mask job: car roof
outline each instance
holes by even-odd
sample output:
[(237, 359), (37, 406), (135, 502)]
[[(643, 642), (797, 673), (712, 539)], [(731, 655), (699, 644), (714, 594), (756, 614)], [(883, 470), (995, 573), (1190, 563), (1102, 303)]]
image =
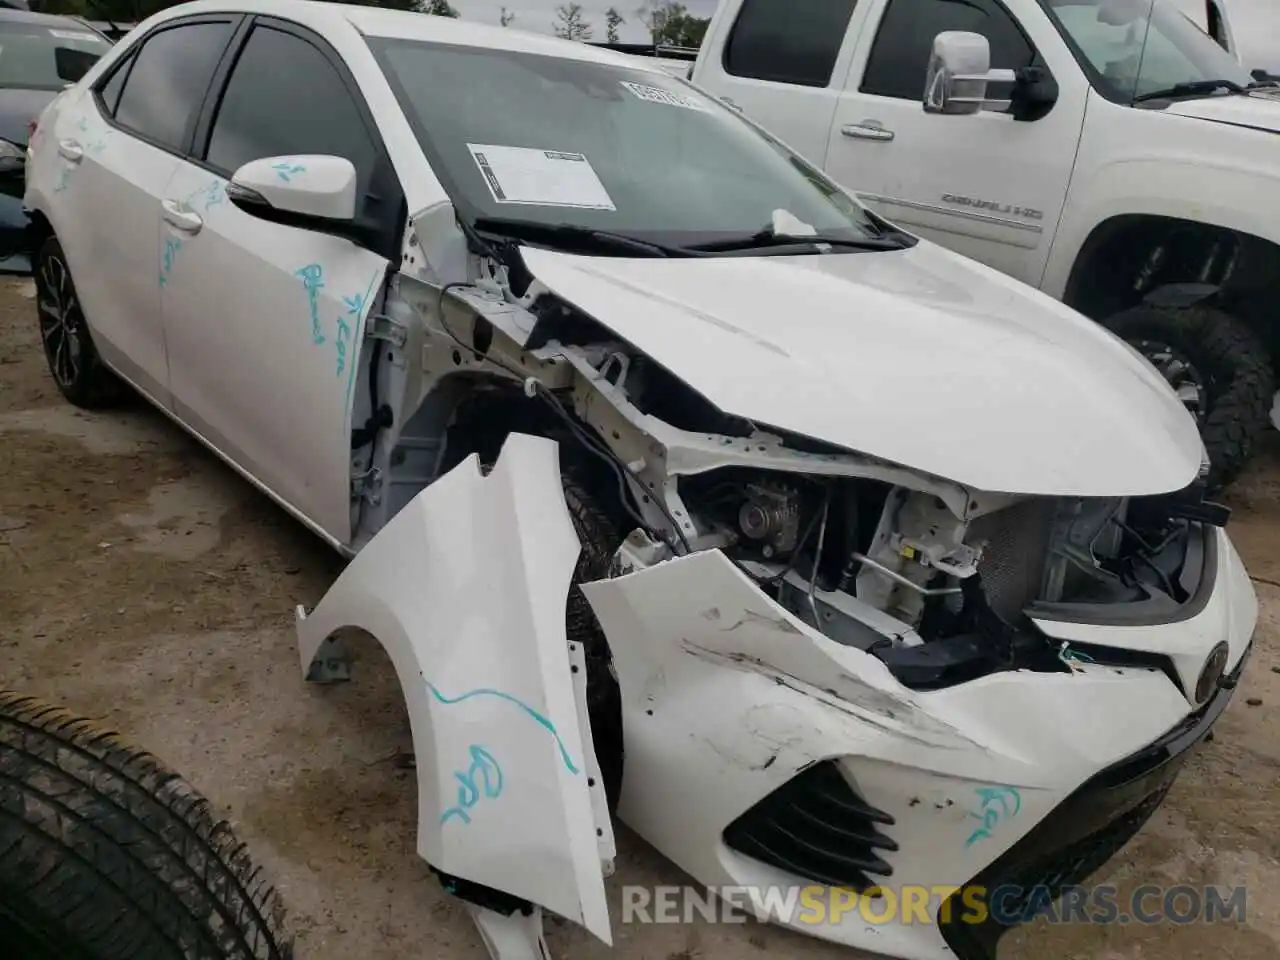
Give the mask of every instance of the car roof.
[(558, 58), (595, 62), (662, 74), (655, 66), (638, 58), (578, 42), (512, 28), (410, 11), (317, 0), (251, 0), (241, 3), (230, 0), (198, 0), (166, 9), (165, 13), (174, 16), (204, 12), (274, 15), (314, 24), (328, 22), (334, 25), (346, 21), (367, 37), (404, 39), (539, 54)]
[(0, 6), (0, 23), (11, 22), (29, 23), (53, 27), (64, 26), (68, 24), (74, 24), (85, 29), (85, 23), (73, 17), (33, 12), (10, 7)]

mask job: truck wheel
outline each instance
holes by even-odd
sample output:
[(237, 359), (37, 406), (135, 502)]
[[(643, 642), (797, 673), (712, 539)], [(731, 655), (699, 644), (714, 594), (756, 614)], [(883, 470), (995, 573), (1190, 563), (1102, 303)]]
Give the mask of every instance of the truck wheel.
[(1135, 347), (1166, 377), (1196, 420), (1210, 459), (1209, 486), (1218, 490), (1235, 480), (1248, 462), (1255, 443), (1268, 424), (1275, 380), (1266, 347), (1244, 323), (1217, 308), (1199, 305), (1181, 308), (1140, 305), (1113, 316), (1103, 324)]
[(214, 820), (207, 802), (192, 787), (149, 754), (123, 745), (115, 734), (28, 697), (0, 691), (0, 942), (4, 956), (33, 960), (287, 960), (293, 946), (280, 935), (282, 914), (275, 891), (262, 879), (225, 822)]

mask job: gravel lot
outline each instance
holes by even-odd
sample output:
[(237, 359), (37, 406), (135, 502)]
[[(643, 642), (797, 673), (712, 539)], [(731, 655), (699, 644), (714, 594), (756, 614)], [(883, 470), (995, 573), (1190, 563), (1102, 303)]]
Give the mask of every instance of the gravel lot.
[[(300, 678), (292, 631), (293, 604), (315, 604), (341, 565), (326, 547), (158, 414), (140, 404), (112, 415), (82, 415), (59, 399), (39, 352), (31, 286), (19, 280), (0, 280), (0, 611), (4, 686), (46, 698), (105, 721), (179, 769), (233, 821), (282, 889), (302, 960), (432, 957), (462, 960), (487, 956), (465, 913), (446, 897), (414, 851), (413, 775), (396, 760), (410, 743), (396, 679), (379, 650), (359, 648), (356, 683), (325, 689), (308, 688)], [(1247, 926), (1034, 926), (1005, 938), (1000, 960), (1046, 957), (1117, 960), (1273, 960), (1280, 952), (1280, 644), (1280, 434), (1271, 433), (1261, 462), (1231, 493), (1233, 534), (1255, 580), (1263, 608), (1256, 655), (1214, 742), (1192, 761), (1161, 812), (1098, 880), (1130, 887), (1143, 883), (1248, 884)], [(684, 883), (682, 875), (623, 828), (618, 871), (610, 886), (617, 942), (612, 952), (571, 924), (548, 923), (552, 955), (573, 960), (739, 960), (759, 955), (852, 959), (856, 954), (766, 925), (624, 926), (617, 922), (620, 883)]]

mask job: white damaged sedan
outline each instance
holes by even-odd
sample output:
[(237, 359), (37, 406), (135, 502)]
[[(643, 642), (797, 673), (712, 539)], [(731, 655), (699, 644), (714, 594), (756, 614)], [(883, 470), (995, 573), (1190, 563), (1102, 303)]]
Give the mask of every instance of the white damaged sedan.
[(1197, 427), (1156, 371), (1109, 333), (1032, 289), (898, 230), (744, 117), (657, 67), (590, 46), (431, 16), (294, 0), (199, 1), (149, 17), (40, 116), (27, 176), (40, 328), (53, 377), (70, 402), (96, 408), (131, 386), (352, 561), (317, 606), (296, 616), (302, 668), (310, 681), (347, 680), (343, 633), (361, 629), (387, 649), (404, 689), (418, 760), (418, 849), (453, 894), (467, 901), (495, 957), (542, 957), (541, 910), (567, 917), (612, 942), (604, 879), (613, 869), (615, 815), (697, 880), (716, 889), (816, 886), (873, 896), (913, 888), (1003, 887), (1017, 894), (981, 924), (935, 901), (926, 922), (873, 922), (856, 909), (814, 925), (756, 910), (822, 938), (915, 960), (988, 960), (1024, 893), (1082, 882), (1138, 831), (1226, 706), (1249, 652), (1258, 605), (1219, 506), (1205, 500)]

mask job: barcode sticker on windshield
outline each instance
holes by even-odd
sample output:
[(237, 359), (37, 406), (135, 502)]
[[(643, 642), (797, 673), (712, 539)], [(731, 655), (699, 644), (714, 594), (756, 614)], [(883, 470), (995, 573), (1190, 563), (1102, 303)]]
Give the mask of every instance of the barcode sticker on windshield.
[(82, 32), (68, 31), (56, 29), (50, 29), (49, 34), (59, 39), (70, 40), (93, 43), (98, 42), (99, 38), (93, 34)]
[(581, 153), (508, 146), (469, 144), (468, 148), (496, 203), (556, 206), (615, 211), (616, 207), (585, 155)]
[(646, 85), (622, 80), (620, 84), (638, 98), (649, 102), (695, 110), (703, 111), (707, 109), (704, 104), (691, 97), (659, 87)]

